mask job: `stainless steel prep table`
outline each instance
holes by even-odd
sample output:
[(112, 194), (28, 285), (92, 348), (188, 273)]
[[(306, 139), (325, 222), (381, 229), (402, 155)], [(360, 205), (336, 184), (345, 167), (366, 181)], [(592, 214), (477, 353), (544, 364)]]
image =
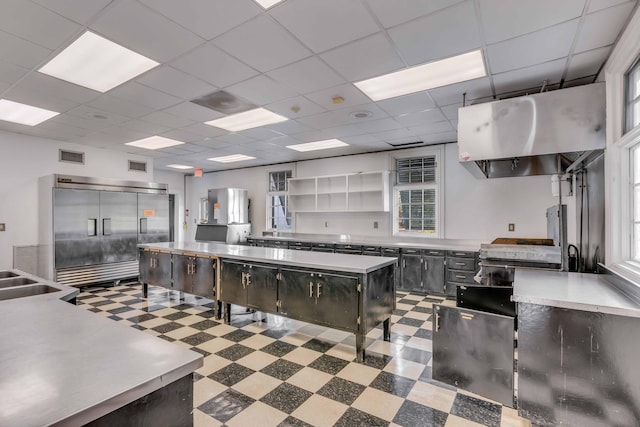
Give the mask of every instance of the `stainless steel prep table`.
[[(537, 270), (515, 269), (513, 300), (518, 304), (518, 413), (539, 425), (636, 425), (640, 417), (640, 370), (636, 367), (640, 349), (640, 305), (631, 292), (622, 292), (617, 279), (610, 274), (598, 275)], [(637, 293), (639, 288), (632, 285)]]
[(356, 355), (359, 362), (364, 361), (364, 344), (366, 334), (379, 324), (383, 323), (385, 341), (390, 339), (390, 317), (395, 306), (396, 258), (339, 254), (271, 248), (266, 248), (199, 242), (171, 242), (154, 244), (140, 245), (141, 250), (165, 252), (178, 256), (190, 254), (214, 257), (218, 259), (215, 299), (227, 304), (226, 317), (230, 322), (230, 303), (355, 333), (356, 337)]
[[(79, 290), (51, 282), (14, 270), (17, 274), (58, 290), (50, 293), (0, 301), (0, 388), (2, 396), (0, 400), (0, 426), (84, 425), (116, 411), (179, 381), (185, 387), (189, 387), (185, 380), (192, 382), (191, 373), (203, 365), (202, 355), (86, 311), (64, 301), (74, 299)], [(188, 404), (191, 409), (185, 414), (189, 417), (194, 403), (190, 402), (173, 402), (176, 406)], [(0, 288), (0, 297), (5, 290)]]

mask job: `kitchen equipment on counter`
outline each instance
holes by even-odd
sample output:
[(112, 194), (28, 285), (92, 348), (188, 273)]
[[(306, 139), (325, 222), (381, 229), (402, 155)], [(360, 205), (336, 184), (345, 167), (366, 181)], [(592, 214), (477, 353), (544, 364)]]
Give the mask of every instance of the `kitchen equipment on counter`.
[(251, 231), (251, 225), (248, 221), (248, 213), (249, 207), (248, 190), (237, 188), (216, 188), (208, 190), (207, 206), (208, 204), (208, 218), (207, 222), (198, 224), (195, 236), (195, 241), (209, 241), (224, 242), (228, 244), (238, 244), (245, 243)]
[(137, 243), (168, 242), (170, 233), (169, 212), (169, 197), (166, 184), (126, 181), (65, 175), (52, 175), (39, 178), (40, 209), (39, 213), (41, 254), (39, 258), (39, 275), (48, 279), (72, 286), (81, 286), (99, 282), (114, 281), (138, 276)]
[(212, 241), (223, 242), (229, 244), (241, 244), (246, 242), (251, 230), (251, 224), (248, 223), (244, 224), (198, 224), (196, 229), (195, 240), (198, 241)]

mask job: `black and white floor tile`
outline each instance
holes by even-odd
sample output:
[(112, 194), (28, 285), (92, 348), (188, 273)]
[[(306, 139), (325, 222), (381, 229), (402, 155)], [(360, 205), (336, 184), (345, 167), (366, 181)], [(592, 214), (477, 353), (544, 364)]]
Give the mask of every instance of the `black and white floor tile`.
[[(444, 299), (398, 292), (397, 309), (392, 317), (391, 342), (383, 341), (381, 328), (374, 329), (367, 336), (366, 358), (363, 364), (355, 362), (355, 338), (352, 334), (262, 313), (250, 312), (240, 307), (232, 307), (232, 324), (216, 320), (212, 312), (212, 300), (150, 286), (148, 298), (143, 298), (141, 284), (102, 288), (85, 288), (78, 298), (78, 306), (204, 355), (204, 366), (196, 371), (194, 378), (194, 425), (198, 427), (219, 426), (443, 426), (529, 426), (529, 422), (517, 416), (517, 411), (431, 379), (432, 322), (432, 302), (441, 303)], [(454, 301), (444, 300), (445, 304), (455, 305)]]

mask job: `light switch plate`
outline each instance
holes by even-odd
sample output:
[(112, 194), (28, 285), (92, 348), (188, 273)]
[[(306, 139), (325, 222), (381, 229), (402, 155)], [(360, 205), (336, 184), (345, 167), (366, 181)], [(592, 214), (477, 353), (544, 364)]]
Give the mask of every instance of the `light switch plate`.
[(5, 230), (5, 223), (0, 223), (0, 232), (4, 232)]
[(511, 232), (515, 231), (515, 224), (511, 223), (509, 223), (508, 226), (508, 231)]

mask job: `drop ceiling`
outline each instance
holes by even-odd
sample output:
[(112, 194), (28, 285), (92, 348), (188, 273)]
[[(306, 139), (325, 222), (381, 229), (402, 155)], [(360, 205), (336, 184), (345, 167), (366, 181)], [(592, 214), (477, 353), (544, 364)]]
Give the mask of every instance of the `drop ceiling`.
[[(638, 1), (614, 0), (285, 0), (266, 10), (252, 0), (31, 0), (3, 0), (0, 18), (0, 97), (62, 113), (34, 127), (0, 121), (0, 130), (154, 157), (156, 170), (172, 170), (165, 165), (182, 164), (210, 171), (390, 149), (404, 143), (438, 144), (457, 140), (457, 112), (466, 93), (466, 102), (481, 102), (518, 93), (539, 91), (542, 85), (552, 89), (594, 82), (635, 8)], [(36, 71), (88, 30), (159, 62), (159, 66), (103, 94)], [(488, 71), (485, 77), (374, 103), (352, 83), (475, 50), (481, 49)], [(290, 119), (284, 122), (232, 133), (203, 123), (226, 115), (190, 101), (220, 90)], [(181, 141), (183, 145), (152, 151), (124, 144), (156, 135)], [(321, 151), (295, 152), (285, 146), (337, 138), (350, 145)], [(217, 164), (206, 159), (241, 154), (256, 158), (242, 163)]]

